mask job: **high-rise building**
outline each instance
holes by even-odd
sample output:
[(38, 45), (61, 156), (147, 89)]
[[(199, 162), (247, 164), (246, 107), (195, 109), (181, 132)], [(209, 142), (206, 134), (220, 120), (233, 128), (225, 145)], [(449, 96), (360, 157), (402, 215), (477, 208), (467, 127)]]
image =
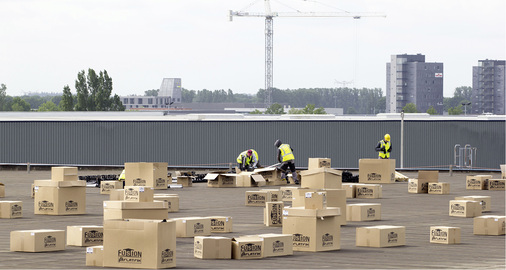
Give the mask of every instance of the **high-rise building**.
[(403, 54), (401, 55), (391, 55), (391, 62), (386, 64), (386, 113), (399, 113), (409, 103), (415, 104), (418, 111), (425, 112), (432, 106), (439, 114), (443, 114), (443, 63), (429, 63), (425, 62), (425, 55), (419, 54), (413, 55)]
[(489, 113), (503, 115), (505, 114), (505, 101), (506, 97), (505, 82), (506, 73), (505, 64), (506, 60), (478, 60), (478, 66), (473, 66), (473, 82), (471, 102), (472, 104), (472, 113), (475, 114)]
[(149, 108), (169, 108), (171, 104), (176, 103), (182, 103), (181, 78), (164, 78), (161, 85), (157, 96), (121, 96), (120, 98), (122, 102), (126, 109)]

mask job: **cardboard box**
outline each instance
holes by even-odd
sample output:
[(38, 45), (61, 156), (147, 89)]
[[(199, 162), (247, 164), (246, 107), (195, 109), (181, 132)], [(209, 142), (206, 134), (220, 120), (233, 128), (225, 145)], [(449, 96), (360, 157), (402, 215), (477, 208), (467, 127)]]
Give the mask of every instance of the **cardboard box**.
[(322, 168), (303, 171), (300, 173), (301, 177), (301, 188), (326, 189), (342, 189), (342, 171), (336, 170), (329, 168)]
[(347, 183), (343, 183), (342, 186), (342, 190), (343, 188), (346, 192), (346, 198), (355, 198), (356, 196), (356, 186), (355, 184)]
[(346, 190), (342, 189), (323, 189), (325, 190), (320, 190), (320, 192), (324, 192), (326, 194), (325, 199), (326, 197), (326, 203), (327, 207), (339, 207), (340, 209), (340, 214), (337, 218), (340, 225), (345, 225), (347, 224), (346, 217), (347, 211), (346, 207), (347, 203), (346, 198)]
[(261, 175), (266, 181), (267, 186), (268, 185), (281, 184), (281, 171), (279, 170), (275, 167), (269, 167), (265, 168), (258, 168), (254, 170), (254, 173)]
[(331, 159), (329, 158), (309, 158), (308, 163), (308, 170), (323, 168), (331, 168)]
[[(209, 173), (203, 178), (208, 181), (207, 182), (207, 186), (210, 187), (216, 187), (220, 188), (231, 187), (236, 187), (236, 179), (237, 175), (235, 174), (223, 174), (213, 173)], [(242, 175), (241, 177), (241, 182), (242, 180)]]
[(440, 182), (435, 183), (429, 182), (428, 185), (428, 194), (441, 194), (445, 195), (446, 194), (450, 194), (450, 183), (446, 183)]
[(474, 218), (473, 223), (473, 234), (478, 235), (505, 235), (505, 224), (506, 216), (498, 216), (488, 215), (486, 216), (479, 216)]
[(279, 189), (260, 189), (260, 191), (266, 191), (270, 193), (270, 197), (272, 202), (275, 202), (282, 201), (282, 197), (281, 192)]
[(209, 218), (211, 222), (211, 233), (228, 233), (232, 232), (233, 224), (233, 220), (231, 216), (210, 216), (206, 218)]
[(123, 182), (121, 181), (114, 180), (112, 181), (101, 181), (100, 184), (100, 194), (111, 194), (111, 191), (114, 190), (119, 189), (123, 189)]
[(23, 202), (21, 201), (0, 201), (0, 218), (12, 219), (13, 218), (20, 218), (24, 215), (22, 215)]
[(124, 200), (126, 201), (139, 202), (153, 202), (154, 192), (153, 188), (149, 187), (139, 186), (125, 186), (124, 189)]
[(96, 266), (103, 267), (103, 246), (93, 246), (91, 247), (87, 247), (86, 250), (86, 266)]
[(356, 228), (356, 246), (369, 247), (386, 247), (405, 246), (405, 227), (401, 226), (379, 225), (380, 226), (362, 227)]
[(140, 162), (136, 163), (125, 163), (125, 186), (142, 186), (151, 187), (154, 189), (167, 189), (167, 180), (168, 170), (167, 172), (168, 162), (156, 162), (152, 163), (148, 162)]
[(283, 214), (284, 202), (280, 201), (282, 202), (267, 202), (265, 203), (264, 214), (264, 224), (269, 227), (282, 227)]
[(10, 251), (31, 252), (40, 252), (59, 251), (65, 249), (65, 230), (48, 230), (43, 229), (39, 230), (32, 230), (10, 231)]
[(489, 182), (488, 189), (491, 190), (502, 190), (502, 191), (506, 190), (505, 188), (506, 184), (506, 179), (491, 179), (487, 182)]
[(427, 180), (427, 182), (438, 182), (439, 171), (421, 170), (419, 171), (418, 172), (418, 179), (425, 180)]
[(126, 221), (116, 220), (106, 220), (104, 223), (104, 250), (103, 263), (104, 267), (135, 268), (149, 268), (153, 269), (162, 268), (171, 268), (176, 267), (176, 249), (175, 222), (171, 221), (149, 220), (130, 220)]
[(299, 187), (295, 187), (288, 186), (284, 187), (280, 187), (281, 194), (282, 198), (282, 201), (287, 202), (291, 202), (293, 197), (293, 192), (299, 189)]
[(237, 175), (236, 180), (236, 186), (239, 187), (259, 187), (264, 186), (266, 185), (266, 181), (262, 176), (262, 175), (254, 173), (255, 172), (248, 172), (244, 171), (246, 172), (241, 172)]
[(272, 233), (268, 234), (262, 234), (258, 235), (263, 241), (263, 247), (262, 251), (263, 251), (262, 257), (266, 258), (269, 257), (285, 256), (289, 255), (293, 255), (293, 235), (289, 234), (277, 234)]
[(192, 185), (192, 181), (191, 177), (187, 176), (177, 176), (177, 184), (179, 184), (183, 186), (184, 187), (191, 187)]
[(456, 199), (454, 200), (468, 200), (475, 201), (479, 202), (482, 208), (482, 212), (490, 212), (491, 210), (491, 196), (459, 196), (454, 198)]
[(232, 238), (232, 259), (258, 259), (262, 258), (263, 248), (263, 240), (259, 238), (245, 237)]
[[(337, 219), (337, 215), (319, 216), (318, 218), (315, 213), (314, 215), (310, 216), (283, 215), (283, 225), (282, 234), (292, 234), (293, 248), (294, 251), (307, 251), (314, 252), (334, 250), (340, 250), (340, 227)], [(324, 210), (305, 210), (304, 211), (320, 212)]]
[(356, 187), (356, 198), (369, 199), (373, 199), (382, 198), (382, 186), (378, 184), (357, 184)]
[(313, 189), (299, 189), (293, 196), (292, 207), (302, 207), (305, 209), (323, 209), (327, 207), (326, 193), (318, 191), (313, 191)]
[(78, 181), (78, 167), (51, 167), (51, 180), (54, 181)]
[(245, 194), (245, 205), (248, 206), (256, 206), (265, 207), (265, 203), (267, 202), (271, 202), (272, 201), (271, 196), (272, 193), (268, 191), (264, 191), (260, 190), (258, 191), (246, 191)]
[(178, 212), (179, 210), (179, 195), (177, 194), (154, 194), (154, 198), (153, 196), (154, 201), (163, 201), (167, 203), (168, 208), (168, 212)]
[(428, 184), (430, 180), (426, 179), (408, 179), (408, 192), (411, 193), (418, 193), (416, 194), (423, 193), (428, 193)]
[(430, 243), (451, 244), (460, 244), (461, 242), (461, 229), (458, 227), (436, 226), (431, 226), (430, 229)]
[(477, 190), (484, 190), (488, 189), (488, 183), (489, 179), (492, 179), (492, 175), (471, 175), (466, 177), (466, 189)]
[(86, 214), (86, 187), (65, 187), (35, 186), (34, 209), (34, 214), (57, 215), (71, 215)]
[(80, 226), (67, 226), (67, 246), (79, 246), (84, 247), (102, 245), (103, 243), (103, 226), (86, 225)]
[(381, 220), (381, 204), (377, 203), (359, 203), (355, 204), (347, 204), (346, 221), (368, 221)]
[(480, 203), (476, 201), (464, 200), (450, 200), (449, 205), (449, 214), (450, 216), (461, 217), (467, 217), (465, 218), (480, 216), (482, 212), (482, 208)]
[(188, 217), (184, 218), (178, 218), (170, 219), (176, 221), (176, 237), (181, 237), (208, 236), (211, 235), (211, 218), (207, 217)]
[(232, 238), (225, 237), (207, 236), (195, 236), (194, 241), (194, 257), (202, 259), (231, 259), (232, 251)]
[(359, 159), (359, 182), (368, 184), (389, 183), (395, 183), (395, 159)]

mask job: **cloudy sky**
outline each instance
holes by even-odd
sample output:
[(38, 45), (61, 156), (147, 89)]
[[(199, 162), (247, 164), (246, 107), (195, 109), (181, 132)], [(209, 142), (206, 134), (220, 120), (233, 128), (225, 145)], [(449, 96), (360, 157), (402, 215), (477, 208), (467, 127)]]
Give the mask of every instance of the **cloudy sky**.
[[(47, 92), (60, 93), (65, 85), (69, 85), (75, 94), (74, 84), (79, 71), (91, 68), (97, 71), (106, 70), (113, 79), (113, 92), (119, 95), (142, 94), (146, 90), (159, 88), (163, 78), (181, 78), (183, 87), (192, 90), (231, 90), (235, 93), (255, 93), (265, 85), (265, 55), (264, 18), (236, 17), (229, 21), (228, 10), (258, 12), (265, 10), (262, 0), (0, 0), (0, 83), (7, 85), (7, 94), (13, 96), (34, 92)], [(386, 64), (394, 54), (424, 54), (427, 62), (444, 62), (444, 97), (451, 97), (456, 86), (472, 86), (472, 66), (485, 59), (506, 60), (506, 0), (467, 0), (271, 0), (272, 12), (374, 12), (386, 14), (386, 18), (376, 17), (364, 17), (358, 20), (348, 17), (323, 18), (319, 17), (290, 18), (282, 17), (274, 18), (274, 87), (284, 89), (349, 86), (385, 89)]]

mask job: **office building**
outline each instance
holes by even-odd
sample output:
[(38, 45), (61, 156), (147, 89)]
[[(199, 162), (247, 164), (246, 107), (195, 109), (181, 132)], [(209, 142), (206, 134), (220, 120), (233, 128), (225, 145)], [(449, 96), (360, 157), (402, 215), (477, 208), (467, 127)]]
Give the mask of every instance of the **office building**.
[(506, 94), (505, 87), (505, 79), (506, 75), (505, 60), (478, 60), (478, 66), (473, 66), (473, 81), (471, 102), (472, 104), (472, 114), (478, 114), (489, 113), (501, 115), (505, 114), (505, 99)]
[(171, 106), (171, 104), (177, 104), (182, 102), (181, 83), (181, 78), (164, 78), (161, 85), (157, 96), (121, 96), (120, 98), (126, 110), (132, 109), (145, 108), (167, 108)]

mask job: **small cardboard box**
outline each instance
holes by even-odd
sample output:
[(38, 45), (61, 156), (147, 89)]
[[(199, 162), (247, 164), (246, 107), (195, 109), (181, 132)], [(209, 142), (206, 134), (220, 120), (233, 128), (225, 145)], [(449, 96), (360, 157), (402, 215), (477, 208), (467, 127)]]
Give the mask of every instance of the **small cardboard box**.
[(395, 159), (359, 159), (359, 182), (368, 184), (391, 183), (395, 183)]
[(102, 245), (103, 243), (103, 226), (85, 225), (81, 226), (67, 226), (67, 246), (77, 246), (84, 247)]
[(368, 221), (381, 220), (381, 204), (377, 203), (359, 203), (355, 204), (347, 204), (346, 221)]
[(288, 186), (286, 187), (280, 187), (281, 194), (282, 198), (282, 201), (287, 202), (291, 202), (292, 200), (294, 191), (298, 190), (300, 188), (298, 187), (292, 187)]
[(54, 181), (78, 181), (78, 167), (51, 167), (51, 180)]
[(331, 168), (331, 159), (329, 158), (309, 158), (308, 163), (308, 170), (323, 168)]
[(458, 227), (436, 226), (431, 226), (430, 229), (430, 243), (451, 244), (460, 244), (461, 240), (461, 229)]
[(208, 236), (211, 235), (211, 218), (207, 217), (188, 217), (184, 218), (177, 218), (171, 219), (176, 222), (176, 237), (181, 237)]
[(357, 184), (356, 187), (356, 198), (369, 199), (373, 199), (382, 198), (382, 186), (378, 184)]
[[(208, 181), (207, 182), (207, 186), (210, 187), (216, 187), (220, 188), (231, 187), (236, 187), (236, 179), (237, 175), (235, 174), (225, 174), (213, 173), (209, 173), (203, 178)], [(242, 175), (241, 178), (242, 180)]]
[(269, 227), (282, 227), (283, 214), (284, 202), (280, 201), (282, 202), (267, 202), (265, 203), (264, 214), (264, 224)]
[(86, 248), (86, 266), (96, 266), (103, 267), (103, 246), (92, 246)]
[(356, 246), (371, 247), (386, 247), (405, 246), (405, 226), (398, 226), (380, 225), (378, 226), (364, 227), (360, 227), (356, 228)]
[(481, 202), (466, 200), (450, 200), (449, 205), (449, 216), (462, 217), (467, 217), (465, 218), (480, 216), (482, 212), (482, 207), (480, 203)]
[(125, 163), (125, 186), (142, 186), (151, 187), (154, 189), (167, 189), (167, 180), (168, 170), (167, 172), (168, 162), (138, 162), (136, 163)]
[(343, 189), (346, 190), (346, 198), (355, 198), (356, 196), (356, 185), (351, 183), (343, 183), (342, 186)]
[(153, 202), (154, 192), (153, 188), (149, 187), (141, 186), (125, 186), (124, 189), (124, 201), (141, 202)]
[(263, 250), (263, 240), (259, 238), (249, 237), (240, 237), (232, 239), (232, 259), (258, 259), (262, 258)]
[(473, 234), (478, 235), (505, 235), (505, 224), (506, 216), (500, 216), (488, 215), (486, 216), (479, 216), (474, 218), (473, 225)]
[(211, 233), (229, 233), (233, 231), (233, 220), (231, 216), (209, 216), (211, 224)]
[(320, 189), (342, 189), (342, 171), (336, 170), (330, 168), (322, 167), (324, 168), (313, 169), (311, 170), (301, 171), (300, 176), (301, 174), (301, 188)]
[[(301, 209), (301, 211), (308, 212), (313, 212), (313, 215), (304, 216), (288, 215), (283, 215), (283, 225), (282, 234), (292, 234), (293, 248), (294, 251), (307, 251), (314, 252), (334, 250), (340, 250), (340, 226), (338, 222), (336, 212), (331, 213), (335, 215), (322, 216), (321, 214), (324, 210)], [(294, 212), (286, 211), (290, 213)]]
[(491, 210), (491, 196), (459, 196), (454, 198), (456, 199), (454, 200), (467, 200), (476, 201), (480, 203), (482, 208), (482, 212), (490, 212)]
[(271, 197), (271, 193), (268, 191), (264, 191), (260, 190), (258, 191), (246, 191), (245, 194), (245, 205), (248, 206), (254, 206), (265, 207), (265, 203), (267, 202), (271, 202), (272, 201)]
[(187, 176), (177, 176), (177, 184), (179, 184), (183, 186), (184, 187), (191, 187), (192, 185), (192, 181), (191, 177)]
[(257, 187), (266, 186), (266, 181), (262, 176), (262, 175), (254, 173), (255, 172), (248, 172), (244, 171), (239, 173), (236, 178), (236, 186), (239, 187)]
[(180, 207), (179, 202), (179, 195), (177, 194), (154, 194), (153, 200), (156, 201), (163, 201), (167, 203), (168, 207), (168, 212), (178, 212)]
[(125, 192), (123, 188), (119, 189), (115, 189), (111, 190), (109, 196), (110, 194), (109, 200), (112, 201), (123, 201), (124, 199), (124, 194)]
[(439, 182), (433, 183), (434, 182), (429, 182), (428, 185), (428, 194), (444, 194), (442, 195), (450, 194), (450, 183)]
[(305, 209), (323, 209), (327, 207), (326, 194), (325, 192), (314, 191), (311, 189), (299, 189), (293, 196), (292, 207), (302, 207)]
[(417, 193), (415, 194), (424, 193), (428, 193), (428, 184), (430, 180), (426, 179), (408, 179), (408, 192), (411, 193)]
[(12, 231), (10, 233), (10, 251), (31, 252), (40, 252), (59, 251), (65, 249), (65, 230), (46, 230), (42, 229), (40, 230), (34, 230)]
[[(84, 186), (63, 187), (43, 186), (35, 186), (34, 209), (34, 214), (57, 215), (71, 215), (86, 214), (86, 187)], [(56, 183), (63, 183), (61, 182), (53, 181)]]
[(279, 234), (272, 233), (268, 234), (262, 234), (258, 235), (263, 241), (263, 252), (262, 256), (266, 258), (267, 257), (273, 257), (282, 256), (293, 255), (293, 235), (289, 234)]
[(466, 176), (466, 189), (477, 190), (484, 190), (488, 189), (488, 183), (489, 179), (492, 179), (492, 175), (469, 175), (471, 176)]
[(113, 190), (118, 189), (122, 189), (123, 187), (123, 182), (121, 181), (113, 180), (111, 181), (101, 181), (100, 184), (100, 194), (110, 194), (112, 189)]
[(232, 238), (225, 237), (207, 236), (195, 236), (194, 241), (194, 257), (202, 259), (231, 259), (232, 251)]
[(506, 184), (506, 179), (490, 179), (489, 182), (488, 189), (491, 190), (502, 190), (502, 191), (506, 190), (505, 188)]
[(20, 218), (24, 215), (22, 215), (23, 202), (21, 201), (0, 201), (0, 218), (12, 219), (15, 218)]

